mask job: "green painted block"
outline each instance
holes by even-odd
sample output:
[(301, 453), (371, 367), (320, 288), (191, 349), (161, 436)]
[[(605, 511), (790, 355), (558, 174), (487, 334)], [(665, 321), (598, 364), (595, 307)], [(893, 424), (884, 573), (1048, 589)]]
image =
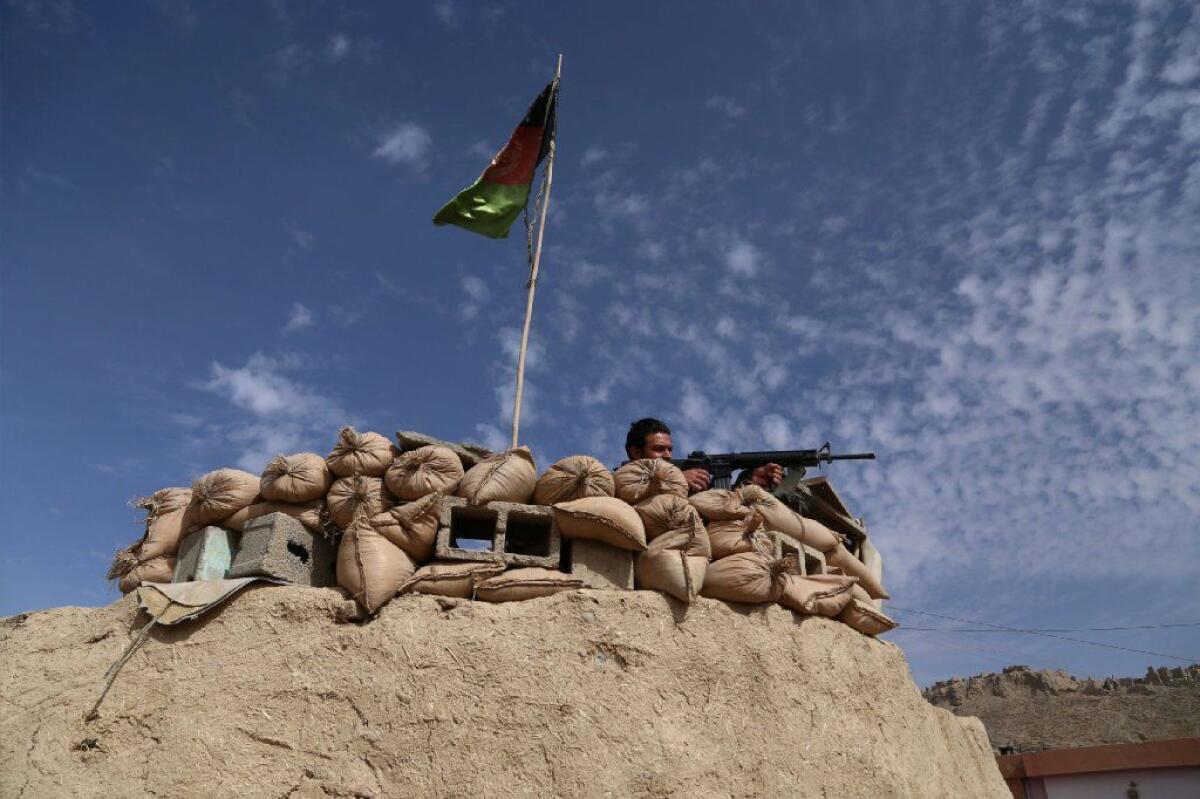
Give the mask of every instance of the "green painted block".
[(237, 551), (238, 533), (220, 527), (210, 526), (187, 536), (180, 546), (173, 582), (216, 580), (224, 579), (227, 575)]

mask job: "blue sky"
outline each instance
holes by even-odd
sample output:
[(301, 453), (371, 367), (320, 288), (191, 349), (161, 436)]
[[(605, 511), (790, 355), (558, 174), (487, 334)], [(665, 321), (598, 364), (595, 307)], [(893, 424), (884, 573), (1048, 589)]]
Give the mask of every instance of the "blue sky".
[[(329, 450), (343, 422), (389, 434), (400, 428), (499, 445), (505, 441), (526, 274), (521, 236), (499, 243), (430, 224), (432, 213), (479, 174), (565, 53), (556, 176), (535, 318), (523, 431), (541, 466), (580, 451), (616, 464), (628, 421), (649, 413), (670, 422), (680, 451), (834, 446), (879, 452), (878, 462), (838, 464), (826, 471), (882, 549), (896, 606), (1021, 627), (1089, 627), (1199, 621), (1200, 489), (1200, 13), (1193, 4), (935, 3), (583, 4), (75, 2), (20, 0), (2, 6), (0, 381), (4, 550), (0, 558), (0, 613), (115, 599), (102, 574), (113, 551), (138, 535), (130, 498), (228, 464), (258, 471), (275, 451)], [(1135, 673), (1177, 661), (1026, 636), (896, 632), (920, 683), (1022, 663), (1086, 674)], [(1200, 656), (1200, 627), (1077, 636), (1174, 655)], [(963, 625), (896, 611), (909, 626)]]

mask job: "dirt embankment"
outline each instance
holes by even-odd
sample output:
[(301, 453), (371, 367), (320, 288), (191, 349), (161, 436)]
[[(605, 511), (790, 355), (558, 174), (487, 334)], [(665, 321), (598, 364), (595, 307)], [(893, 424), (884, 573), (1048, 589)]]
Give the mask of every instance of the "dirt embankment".
[(1200, 736), (1200, 666), (1152, 669), (1144, 679), (1111, 677), (1101, 680), (1073, 677), (1060, 670), (1034, 671), (1025, 666), (1011, 666), (1001, 672), (936, 683), (923, 693), (931, 703), (961, 716), (978, 717), (984, 724), (994, 747), (1011, 746), (1018, 752)]
[(1007, 797), (981, 724), (932, 707), (921, 698), (899, 650), (825, 618), (802, 618), (779, 607), (749, 608), (702, 599), (689, 610), (657, 593), (581, 591), (502, 606), (418, 596), (398, 598), (366, 625), (336, 621), (342, 600), (336, 591), (290, 587), (253, 588), (204, 620), (174, 629), (157, 629), (123, 669), (94, 721), (83, 720), (101, 688), (102, 676), (143, 621), (130, 597), (100, 609), (62, 608), (5, 619), (0, 627), (0, 796), (407, 796), (736, 796)]

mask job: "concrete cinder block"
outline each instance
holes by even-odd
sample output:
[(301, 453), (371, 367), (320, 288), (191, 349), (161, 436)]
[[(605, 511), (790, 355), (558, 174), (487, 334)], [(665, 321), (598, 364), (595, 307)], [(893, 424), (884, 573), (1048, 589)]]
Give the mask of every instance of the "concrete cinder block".
[(493, 502), (474, 507), (460, 497), (444, 497), (440, 511), (436, 556), (440, 560), (487, 562), (500, 562), (512, 566), (534, 566), (553, 569), (560, 568), (561, 538), (550, 507), (506, 502)]
[(218, 580), (225, 578), (232, 564), (238, 545), (239, 533), (220, 527), (209, 526), (185, 537), (180, 546), (172, 582), (180, 582)]
[(824, 554), (810, 546), (802, 543), (782, 532), (771, 532), (767, 534), (771, 537), (774, 547), (774, 557), (779, 558), (791, 555), (795, 557), (796, 563), (793, 573), (800, 575), (824, 574), (826, 565)]
[(563, 570), (582, 580), (585, 587), (597, 589), (622, 590), (634, 590), (634, 553), (602, 542), (585, 539), (572, 539), (563, 542), (564, 566)]
[(256, 576), (272, 577), (301, 585), (325, 587), (335, 584), (335, 550), (331, 542), (310, 532), (297, 520), (283, 513), (273, 513), (262, 516), (247, 523), (242, 534), (240, 546), (228, 574), (230, 578)]

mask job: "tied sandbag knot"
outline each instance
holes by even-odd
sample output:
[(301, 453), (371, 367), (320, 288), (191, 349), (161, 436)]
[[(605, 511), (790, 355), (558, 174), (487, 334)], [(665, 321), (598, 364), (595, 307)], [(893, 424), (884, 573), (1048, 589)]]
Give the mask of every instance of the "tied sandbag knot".
[(106, 580), (119, 580), (137, 566), (139, 561), (136, 554), (140, 541), (117, 551), (106, 574)]
[(300, 464), (292, 464), (286, 456), (282, 454), (277, 454), (268, 464), (264, 470), (264, 476), (269, 476), (275, 478), (294, 475), (299, 470)]

